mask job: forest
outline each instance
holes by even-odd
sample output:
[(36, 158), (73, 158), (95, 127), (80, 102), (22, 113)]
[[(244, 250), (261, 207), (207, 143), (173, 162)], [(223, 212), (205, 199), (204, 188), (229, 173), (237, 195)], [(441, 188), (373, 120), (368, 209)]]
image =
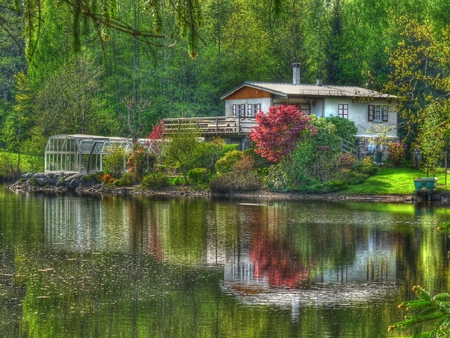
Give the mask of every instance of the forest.
[[(446, 0), (273, 0), (205, 0), (201, 1), (127, 0), (82, 2), (78, 0), (27, 0), (22, 3), (0, 0), (0, 149), (40, 155), (50, 135), (79, 133), (130, 137), (137, 136), (145, 137), (159, 118), (222, 115), (225, 108), (219, 97), (244, 81), (292, 82), (291, 62), (301, 62), (301, 83), (314, 83), (318, 77), (326, 84), (368, 86), (405, 98), (400, 107), (404, 127), (399, 133), (408, 143), (418, 137), (426, 144), (426, 133), (446, 132), (449, 106), (447, 102), (450, 43), (450, 3)], [(436, 124), (443, 128), (436, 132)]]

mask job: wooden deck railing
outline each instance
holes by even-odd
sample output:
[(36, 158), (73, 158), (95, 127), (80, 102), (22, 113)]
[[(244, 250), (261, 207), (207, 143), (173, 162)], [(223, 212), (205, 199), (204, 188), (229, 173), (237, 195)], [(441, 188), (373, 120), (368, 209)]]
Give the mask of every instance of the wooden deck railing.
[(194, 126), (198, 128), (202, 134), (206, 136), (209, 135), (245, 135), (249, 133), (251, 128), (256, 125), (255, 121), (242, 120), (238, 118), (222, 116), (218, 117), (203, 117), (181, 118), (167, 118), (163, 119), (164, 125), (164, 133), (169, 134), (178, 130), (183, 127)]

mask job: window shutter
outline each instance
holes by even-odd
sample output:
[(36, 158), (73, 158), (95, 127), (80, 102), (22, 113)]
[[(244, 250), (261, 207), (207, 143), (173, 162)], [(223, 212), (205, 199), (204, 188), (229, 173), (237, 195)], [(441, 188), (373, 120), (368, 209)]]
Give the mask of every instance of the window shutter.
[(241, 118), (245, 118), (245, 104), (241, 104), (240, 107), (239, 115)]
[(236, 117), (236, 104), (233, 104), (233, 116)]
[(251, 113), (253, 113), (252, 108), (252, 104), (248, 104), (248, 108), (247, 109), (249, 118), (250, 116), (251, 118), (253, 114)]
[(368, 121), (374, 121), (375, 106), (373, 105), (369, 105), (368, 108)]
[(383, 105), (382, 120), (384, 122), (388, 122), (388, 107), (387, 105)]

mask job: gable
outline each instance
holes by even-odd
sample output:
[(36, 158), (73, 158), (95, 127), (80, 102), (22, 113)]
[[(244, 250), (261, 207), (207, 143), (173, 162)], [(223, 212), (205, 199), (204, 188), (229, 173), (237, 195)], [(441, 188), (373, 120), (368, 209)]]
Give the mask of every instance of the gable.
[(270, 98), (272, 94), (268, 92), (260, 89), (244, 86), (226, 97), (227, 100), (248, 99), (257, 98)]

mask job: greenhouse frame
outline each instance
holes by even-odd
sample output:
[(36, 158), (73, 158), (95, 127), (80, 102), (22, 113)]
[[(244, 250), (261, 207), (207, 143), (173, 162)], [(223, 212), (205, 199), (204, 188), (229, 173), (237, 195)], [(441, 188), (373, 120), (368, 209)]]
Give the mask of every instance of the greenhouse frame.
[[(49, 137), (45, 150), (45, 157), (44, 170), (46, 173), (51, 172), (74, 172), (86, 174), (103, 171), (103, 156), (107, 153), (105, 148), (114, 144), (116, 144), (131, 151), (132, 149), (132, 140), (127, 138), (98, 136), (92, 135), (77, 134), (73, 135), (57, 135)], [(148, 139), (139, 139), (139, 143), (144, 146), (148, 145)]]

